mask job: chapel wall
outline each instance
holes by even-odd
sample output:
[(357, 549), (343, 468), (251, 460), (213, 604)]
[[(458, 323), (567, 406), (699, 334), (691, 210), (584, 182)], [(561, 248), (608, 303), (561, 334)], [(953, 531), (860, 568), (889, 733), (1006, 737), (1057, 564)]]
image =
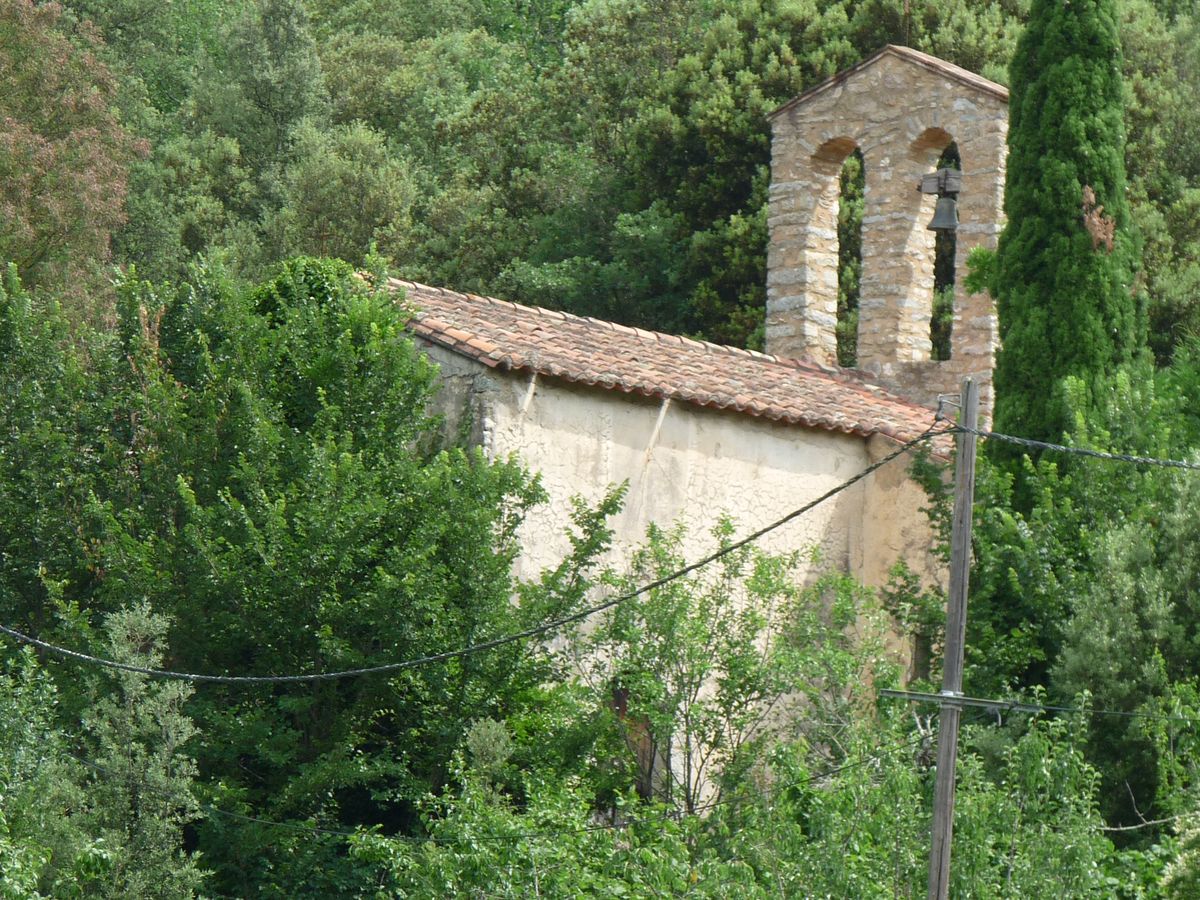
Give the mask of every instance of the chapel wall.
[[(796, 509), (850, 478), (893, 449), (891, 441), (774, 422), (747, 415), (578, 386), (525, 373), (502, 373), (437, 346), (423, 342), (423, 349), (441, 368), (443, 389), (436, 401), (451, 430), (470, 434), (491, 460), (515, 455), (540, 478), (550, 500), (529, 512), (518, 539), (523, 550), (514, 570), (518, 578), (532, 579), (571, 551), (566, 531), (573, 496), (595, 505), (612, 485), (629, 482), (624, 506), (613, 522), (614, 546), (605, 562), (621, 570), (652, 524), (667, 528), (682, 520), (688, 528), (682, 552), (691, 561), (715, 549), (711, 531), (722, 514), (734, 518), (739, 535), (758, 529)], [(823, 571), (844, 571), (874, 588), (886, 585), (892, 564), (902, 558), (929, 584), (941, 582), (938, 562), (927, 552), (932, 540), (919, 487), (908, 478), (907, 458), (901, 458), (755, 543), (768, 552), (820, 549), (820, 562), (800, 572), (801, 580)]]

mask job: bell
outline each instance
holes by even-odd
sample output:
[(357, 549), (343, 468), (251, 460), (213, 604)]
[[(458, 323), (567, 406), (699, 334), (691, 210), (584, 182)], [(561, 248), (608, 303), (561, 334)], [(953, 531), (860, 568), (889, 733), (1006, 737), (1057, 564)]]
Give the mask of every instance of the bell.
[(938, 232), (952, 232), (956, 231), (958, 224), (957, 204), (953, 197), (939, 195), (933, 219), (927, 227), (930, 230)]

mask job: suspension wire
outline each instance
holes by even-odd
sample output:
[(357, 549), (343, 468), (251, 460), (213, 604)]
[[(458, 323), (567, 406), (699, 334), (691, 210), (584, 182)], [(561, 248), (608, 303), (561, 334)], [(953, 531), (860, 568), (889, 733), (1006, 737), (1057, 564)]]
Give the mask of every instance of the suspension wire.
[(1102, 460), (1121, 462), (1139, 465), (1171, 468), (1187, 470), (1200, 470), (1200, 463), (1152, 457), (1100, 451), (1079, 447), (1074, 447), (979, 429), (974, 429), (958, 426), (956, 430), (973, 434), (985, 440), (992, 440), (1012, 444), (1030, 449), (1043, 450)]
[(997, 711), (1022, 712), (1052, 712), (1068, 714), (1089, 714), (1163, 721), (1174, 721), (1193, 725), (1200, 719), (1187, 717), (1145, 712), (1062, 706), (1032, 703), (1015, 700), (1000, 700), (980, 698), (943, 693), (921, 692), (887, 689), (879, 691), (881, 697), (904, 699), (914, 702), (968, 706)]
[(801, 507), (692, 563), (630, 591), (570, 614), (524, 630), (460, 648), (392, 663), (323, 673), (255, 676), (198, 674), (139, 666), (96, 656), (56, 645), (0, 623), (0, 633), (16, 640), (69, 660), (160, 679), (202, 683), (235, 684), (289, 684), (328, 681), (368, 675), (394, 672), (464, 657), (539, 636), (577, 622), (627, 602), (685, 576), (742, 548), (808, 512), (867, 477), (893, 460), (907, 453), (919, 444), (940, 435), (954, 432), (952, 428), (939, 428), (936, 423), (924, 432)]

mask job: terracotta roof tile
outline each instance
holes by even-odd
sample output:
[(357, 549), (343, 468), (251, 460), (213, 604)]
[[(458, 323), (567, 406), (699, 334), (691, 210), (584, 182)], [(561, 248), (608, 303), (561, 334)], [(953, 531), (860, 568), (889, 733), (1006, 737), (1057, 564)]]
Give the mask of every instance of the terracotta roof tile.
[(415, 313), (408, 326), (413, 334), (495, 368), (530, 371), (576, 383), (728, 410), (792, 424), (866, 436), (881, 434), (903, 442), (921, 433), (933, 423), (933, 411), (887, 393), (861, 373), (826, 368), (810, 363), (618, 325), (614, 323), (391, 279), (390, 286), (403, 289)]

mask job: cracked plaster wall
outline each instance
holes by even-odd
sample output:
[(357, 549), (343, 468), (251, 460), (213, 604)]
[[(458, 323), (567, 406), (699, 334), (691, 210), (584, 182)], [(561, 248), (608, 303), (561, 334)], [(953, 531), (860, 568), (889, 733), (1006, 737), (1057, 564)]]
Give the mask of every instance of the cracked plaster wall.
[[(517, 577), (535, 578), (543, 567), (554, 565), (570, 550), (565, 534), (573, 495), (595, 504), (610, 485), (629, 480), (625, 506), (614, 522), (616, 547), (607, 562), (620, 566), (643, 540), (649, 523), (668, 526), (681, 519), (689, 525), (684, 554), (690, 561), (713, 550), (710, 529), (723, 512), (733, 516), (739, 535), (768, 524), (851, 477), (895, 446), (883, 438), (873, 439), (777, 423), (747, 415), (705, 409), (662, 401), (538, 378), (531, 393), (528, 373), (503, 374), (434, 345), (425, 350), (442, 368), (442, 388), (437, 401), (450, 434), (466, 434), (493, 459), (516, 454), (530, 470), (539, 474), (551, 500), (529, 513), (522, 531)], [(897, 462), (764, 538), (760, 546), (778, 552), (820, 546), (824, 564), (846, 570), (875, 587), (886, 583), (888, 569), (901, 555), (930, 581), (938, 577), (928, 553), (929, 532), (920, 508), (924, 498)]]

